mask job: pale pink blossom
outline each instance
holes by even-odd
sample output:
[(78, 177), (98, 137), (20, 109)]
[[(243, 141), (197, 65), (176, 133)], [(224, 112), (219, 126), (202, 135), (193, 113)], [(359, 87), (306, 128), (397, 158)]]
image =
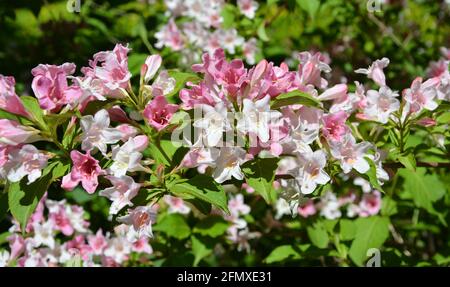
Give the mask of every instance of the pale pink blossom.
[(17, 145), (25, 143), (30, 143), (37, 140), (39, 137), (36, 135), (40, 132), (30, 127), (22, 126), (17, 122), (12, 120), (6, 119), (0, 119), (0, 144), (13, 145)]
[(121, 132), (122, 136), (121, 135), (121, 140), (122, 142), (126, 142), (129, 138), (137, 136), (138, 132), (139, 133), (138, 129), (131, 125), (127, 124), (121, 124), (116, 127), (117, 130)]
[(376, 190), (371, 193), (368, 193), (364, 194), (359, 204), (359, 216), (364, 217), (375, 215), (380, 211), (381, 207), (382, 200), (381, 199), (381, 195), (379, 191)]
[(386, 86), (386, 82), (385, 75), (383, 71), (383, 69), (387, 67), (389, 64), (389, 59), (387, 58), (383, 58), (373, 62), (369, 67), (368, 69), (357, 69), (355, 72), (357, 73), (366, 74), (369, 78), (374, 80), (374, 82), (380, 86)]
[(140, 189), (141, 185), (134, 182), (133, 178), (129, 176), (124, 175), (119, 177), (109, 176), (105, 177), (113, 184), (113, 186), (100, 191), (99, 195), (104, 196), (113, 201), (110, 208), (110, 214), (117, 214), (120, 210), (126, 206), (133, 206), (131, 201), (138, 193)]
[(137, 135), (139, 136), (129, 138), (128, 141), (121, 146), (117, 145), (113, 147), (112, 151), (112, 155), (113, 163), (109, 169), (112, 174), (116, 177), (119, 177), (125, 175), (127, 171), (145, 171), (145, 168), (141, 164), (142, 154), (141, 152), (147, 147), (148, 143), (148, 138), (144, 135)]
[(4, 76), (0, 74), (0, 108), (11, 113), (19, 115), (26, 117), (30, 117), (19, 97), (15, 92), (15, 81), (14, 77)]
[(326, 184), (330, 179), (328, 175), (324, 170), (326, 163), (326, 155), (324, 151), (321, 150), (311, 151), (300, 153), (298, 159), (299, 163), (299, 167), (298, 172), (296, 176), (296, 180), (300, 188), (300, 192), (304, 194), (309, 194), (313, 192), (319, 184), (322, 185)]
[(391, 90), (387, 87), (380, 87), (379, 91), (371, 90), (367, 91), (366, 97), (367, 101), (366, 106), (363, 111), (362, 117), (365, 119), (376, 121), (384, 124), (387, 123), (392, 113), (396, 111), (400, 108), (400, 101), (396, 98), (399, 94)]
[(163, 26), (159, 31), (155, 33), (155, 38), (157, 39), (157, 43), (155, 45), (156, 48), (160, 49), (164, 47), (168, 47), (174, 51), (178, 51), (184, 48), (184, 42), (183, 37), (180, 31), (175, 23), (173, 19), (170, 19), (167, 25)]
[(80, 123), (82, 131), (82, 146), (81, 146), (84, 151), (94, 151), (97, 149), (105, 156), (107, 149), (107, 144), (113, 144), (118, 142), (122, 137), (122, 133), (118, 130), (114, 128), (110, 128), (110, 120), (108, 112), (103, 109), (99, 111), (93, 116), (92, 115), (82, 116)]
[(403, 97), (408, 104), (411, 112), (415, 113), (419, 112), (423, 109), (430, 110), (430, 111), (434, 110), (438, 107), (438, 103), (435, 100), (437, 93), (437, 88), (440, 83), (440, 79), (436, 77), (423, 82), (422, 78), (418, 77), (412, 82), (411, 87), (403, 91)]
[(16, 182), (20, 181), (23, 177), (27, 176), (29, 184), (37, 180), (42, 175), (42, 171), (47, 165), (49, 157), (43, 153), (38, 150), (35, 146), (31, 145), (24, 145), (19, 149), (15, 149), (9, 152), (9, 161), (2, 167), (6, 171), (8, 180), (12, 182)]
[(151, 206), (139, 206), (135, 208), (128, 210), (128, 214), (124, 216), (118, 218), (118, 221), (130, 226), (130, 229), (128, 230), (127, 237), (132, 243), (139, 239), (143, 237), (148, 238), (153, 237), (152, 230), (152, 225), (156, 220), (156, 214)]
[(174, 197), (169, 195), (165, 195), (167, 196), (164, 196), (164, 200), (167, 204), (169, 206), (168, 211), (170, 213), (174, 213), (187, 214), (189, 213), (191, 209), (185, 203), (182, 198)]
[(120, 44), (116, 44), (112, 51), (104, 51), (96, 53), (93, 57), (93, 60), (89, 60), (89, 67), (83, 67), (81, 70), (85, 76), (100, 80), (102, 87), (102, 94), (120, 98), (124, 96), (120, 89), (127, 89), (129, 81), (132, 76), (128, 69), (128, 59), (127, 55), (130, 49)]
[(80, 153), (79, 151), (73, 150), (70, 154), (73, 164), (71, 172), (63, 177), (61, 187), (67, 190), (73, 190), (80, 182), (85, 190), (90, 194), (94, 193), (98, 185), (98, 176), (105, 174), (105, 171), (100, 168), (98, 160), (97, 160), (91, 156), (89, 152), (85, 154)]
[(345, 111), (341, 111), (336, 113), (324, 115), (322, 119), (323, 123), (322, 133), (327, 140), (334, 141), (342, 141), (343, 136), (350, 132), (350, 128), (345, 124), (346, 121), (349, 116)]
[(214, 171), (213, 176), (216, 182), (221, 183), (232, 178), (232, 177), (241, 180), (245, 177), (241, 170), (240, 165), (246, 161), (245, 155), (246, 151), (239, 147), (224, 147), (221, 148), (219, 157), (218, 157), (216, 166)]
[(108, 244), (107, 240), (103, 234), (101, 229), (99, 229), (95, 235), (88, 235), (87, 237), (88, 243), (92, 251), (95, 255), (102, 255), (104, 251)]
[(316, 214), (317, 210), (316, 209), (314, 203), (311, 199), (307, 199), (305, 202), (299, 205), (297, 210), (299, 215), (305, 218), (306, 218), (315, 214)]
[(305, 86), (310, 84), (318, 88), (324, 89), (329, 84), (325, 79), (321, 77), (321, 72), (330, 73), (331, 69), (328, 64), (323, 61), (322, 54), (318, 53), (312, 54), (308, 52), (299, 53), (300, 64), (299, 64), (297, 76), (296, 81), (298, 82), (297, 84)]
[(144, 82), (147, 83), (154, 77), (161, 65), (162, 61), (162, 60), (161, 56), (156, 54), (157, 55), (152, 55), (147, 57), (141, 71), (141, 73), (143, 76)]
[(340, 165), (344, 173), (349, 173), (353, 169), (363, 174), (367, 172), (370, 168), (369, 164), (365, 158), (366, 157), (370, 157), (366, 152), (373, 146), (369, 142), (365, 142), (357, 143), (353, 136), (349, 134), (339, 142), (334, 142), (331, 146), (331, 153), (334, 158), (340, 161)]
[(250, 206), (244, 203), (244, 198), (242, 194), (236, 194), (235, 196), (230, 198), (228, 202), (228, 208), (230, 211), (231, 215), (237, 216), (249, 214), (250, 210)]
[(238, 0), (237, 3), (241, 13), (245, 15), (247, 18), (252, 19), (254, 18), (256, 10), (257, 10), (259, 5), (258, 4), (256, 1), (252, 0)]

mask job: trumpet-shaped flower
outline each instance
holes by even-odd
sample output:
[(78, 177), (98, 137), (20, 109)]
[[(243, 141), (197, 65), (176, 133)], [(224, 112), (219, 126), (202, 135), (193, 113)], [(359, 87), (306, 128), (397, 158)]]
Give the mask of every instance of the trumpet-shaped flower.
[(140, 206), (130, 210), (129, 210), (127, 215), (118, 218), (118, 221), (131, 226), (127, 233), (127, 237), (129, 241), (134, 242), (139, 239), (143, 237), (153, 237), (152, 230), (152, 225), (156, 220), (156, 214), (151, 206)]
[(383, 71), (383, 69), (387, 67), (389, 63), (390, 62), (388, 58), (383, 58), (373, 62), (369, 67), (369, 68), (365, 69), (363, 68), (355, 70), (356, 73), (365, 74), (376, 83), (381, 87), (386, 86), (386, 82), (385, 75)]
[(145, 135), (141, 135), (133, 138), (129, 138), (127, 142), (121, 146), (115, 146), (112, 150), (112, 155), (113, 163), (110, 168), (110, 170), (115, 177), (120, 177), (126, 174), (127, 171), (141, 171), (145, 169), (140, 163), (142, 156), (142, 151), (147, 147), (148, 143), (148, 139)]
[(265, 143), (269, 140), (270, 134), (269, 125), (281, 117), (281, 113), (277, 111), (270, 110), (270, 104), (269, 106), (270, 96), (268, 95), (261, 99), (254, 102), (252, 100), (246, 99), (243, 100), (243, 107), (242, 116), (238, 121), (237, 125), (237, 129), (242, 133), (247, 133), (257, 135), (261, 142)]
[(438, 107), (438, 103), (435, 100), (437, 93), (437, 88), (440, 83), (440, 79), (436, 77), (428, 80), (422, 83), (422, 78), (419, 77), (414, 80), (409, 89), (407, 89), (403, 92), (403, 96), (407, 103), (409, 103), (410, 111), (413, 112), (419, 112), (423, 109), (430, 110), (430, 111), (434, 110)]
[(353, 169), (363, 174), (367, 172), (371, 168), (365, 157), (372, 157), (366, 153), (373, 146), (368, 142), (362, 142), (357, 144), (353, 136), (350, 134), (340, 142), (336, 142), (331, 145), (331, 152), (332, 156), (340, 161), (340, 165), (344, 173), (349, 173)]
[(179, 108), (179, 106), (174, 104), (169, 104), (166, 98), (162, 95), (158, 95), (146, 106), (143, 115), (148, 121), (150, 125), (158, 131), (160, 131), (169, 125), (171, 119), (173, 115)]
[(107, 144), (113, 144), (118, 142), (122, 137), (122, 132), (114, 128), (109, 128), (110, 120), (108, 112), (103, 109), (96, 113), (94, 117), (92, 115), (88, 115), (81, 118), (81, 127), (83, 132), (82, 137), (82, 149), (86, 151), (93, 151), (97, 148), (105, 156), (107, 149)]
[(4, 76), (0, 74), (0, 108), (9, 112), (26, 117), (30, 116), (29, 115), (20, 99), (15, 92), (15, 81), (14, 77)]
[(120, 177), (109, 176), (105, 177), (114, 185), (99, 192), (100, 196), (104, 196), (113, 201), (110, 208), (110, 214), (113, 215), (117, 214), (120, 210), (126, 206), (133, 206), (131, 200), (137, 195), (140, 188), (140, 184), (135, 183), (132, 177), (124, 175)]
[(17, 122), (12, 120), (6, 119), (0, 119), (0, 144), (12, 145), (14, 146), (25, 143), (29, 143), (34, 141), (39, 138), (37, 135), (39, 131), (29, 127), (22, 126)]
[(297, 182), (300, 187), (301, 193), (305, 194), (309, 194), (313, 192), (319, 184), (322, 185), (327, 183), (330, 179), (329, 175), (323, 170), (326, 165), (326, 156), (325, 152), (321, 150), (311, 151), (299, 154), (299, 169), (298, 174), (296, 177)]
[(231, 125), (228, 118), (226, 105), (219, 103), (214, 107), (206, 105), (202, 105), (202, 109), (204, 112), (203, 118), (199, 119), (194, 122), (194, 127), (202, 129), (204, 131), (205, 139), (205, 145), (212, 147), (217, 146), (222, 138), (223, 133), (231, 130)]
[(100, 168), (98, 160), (97, 160), (91, 156), (89, 152), (85, 154), (80, 153), (79, 151), (73, 150), (70, 154), (73, 164), (71, 172), (63, 177), (61, 187), (67, 190), (73, 190), (80, 182), (85, 190), (90, 194), (94, 193), (98, 185), (98, 176), (105, 174), (105, 171)]
[(400, 101), (395, 97), (398, 97), (398, 93), (394, 92), (387, 87), (382, 86), (379, 91), (371, 90), (367, 91), (367, 101), (366, 106), (363, 111), (363, 118), (371, 120), (377, 121), (384, 124), (387, 123), (392, 113), (396, 111), (400, 108)]
[(220, 149), (220, 154), (217, 160), (216, 167), (213, 176), (217, 183), (221, 183), (232, 178), (233, 177), (239, 180), (241, 180), (245, 177), (241, 170), (240, 166), (244, 161), (245, 163), (245, 159), (246, 151), (239, 147), (224, 147)]

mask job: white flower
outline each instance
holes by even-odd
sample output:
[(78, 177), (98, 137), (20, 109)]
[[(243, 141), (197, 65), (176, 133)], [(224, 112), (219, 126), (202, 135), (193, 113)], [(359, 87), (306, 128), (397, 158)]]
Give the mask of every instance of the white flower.
[(169, 196), (171, 195), (166, 195), (165, 197), (164, 195), (164, 200), (168, 205), (169, 206), (168, 213), (174, 213), (187, 214), (189, 213), (191, 209), (184, 203), (183, 199), (177, 197)]
[(4, 167), (7, 172), (7, 176), (8, 180), (12, 182), (16, 182), (20, 181), (23, 177), (28, 176), (28, 184), (29, 184), (37, 180), (42, 174), (42, 170), (47, 166), (48, 160), (48, 156), (40, 152), (32, 145), (24, 145), (21, 149), (17, 149), (10, 152), (9, 156), (10, 160)]
[(256, 10), (257, 10), (259, 5), (256, 1), (250, 0), (238, 0), (237, 3), (241, 13), (245, 15), (247, 18), (252, 19), (254, 18)]
[(244, 203), (244, 198), (242, 194), (238, 194), (234, 197), (231, 197), (231, 198), (228, 203), (228, 207), (231, 214), (235, 216), (244, 215), (248, 214), (250, 211), (250, 207)]
[(112, 215), (116, 214), (124, 207), (133, 205), (131, 201), (137, 194), (140, 188), (140, 184), (135, 183), (132, 177), (124, 175), (119, 177), (107, 176), (107, 179), (110, 180), (113, 186), (100, 191), (99, 195), (104, 196), (113, 201), (111, 205), (109, 213)]
[(194, 127), (202, 129), (204, 133), (207, 146), (217, 146), (221, 139), (224, 132), (231, 130), (231, 126), (229, 121), (227, 117), (227, 110), (226, 106), (222, 103), (218, 103), (214, 108), (208, 105), (202, 105), (202, 109), (204, 113), (203, 118), (199, 119), (194, 122)]
[(243, 99), (243, 109), (242, 114), (237, 123), (237, 128), (240, 132), (245, 133), (249, 133), (257, 135), (260, 140), (264, 143), (268, 141), (270, 136), (269, 125), (274, 121), (278, 119), (282, 115), (278, 111), (274, 111), (270, 110), (270, 104), (269, 106), (270, 96), (268, 95), (261, 99), (254, 102), (249, 99)]
[(232, 178), (233, 177), (239, 180), (241, 180), (245, 177), (240, 168), (240, 166), (245, 160), (246, 151), (239, 147), (223, 147), (220, 152), (214, 172), (213, 176), (216, 182), (221, 183)]
[(322, 208), (320, 212), (321, 215), (330, 220), (332, 220), (341, 217), (341, 212), (339, 209), (340, 206), (335, 194), (331, 193), (332, 192), (327, 192), (325, 196), (322, 198), (321, 203), (323, 204)]
[(128, 215), (124, 216), (118, 218), (118, 221), (130, 226), (130, 227), (127, 233), (127, 237), (130, 242), (134, 242), (144, 237), (153, 237), (152, 230), (152, 225), (156, 220), (156, 214), (154, 210), (151, 206), (139, 206), (131, 210), (128, 210)]
[(275, 205), (276, 215), (275, 214), (275, 219), (279, 220), (284, 215), (290, 215), (292, 214), (291, 210), (291, 206), (288, 201), (287, 201), (283, 198), (279, 197)]
[(145, 170), (141, 164), (142, 152), (148, 144), (148, 140), (146, 136), (141, 135), (133, 138), (129, 138), (127, 142), (121, 146), (117, 146), (113, 147), (112, 152), (112, 158), (114, 162), (109, 169), (115, 177), (120, 177), (126, 174), (127, 171), (141, 171)]
[(353, 181), (353, 184), (360, 186), (363, 192), (366, 193), (370, 192), (372, 189), (370, 184), (369, 181), (366, 180), (360, 177), (356, 177)]
[(353, 169), (363, 174), (367, 172), (371, 168), (365, 157), (373, 158), (374, 157), (366, 153), (373, 145), (368, 142), (363, 142), (356, 144), (356, 141), (353, 136), (349, 135), (341, 142), (334, 143), (331, 147), (331, 152), (332, 156), (340, 161), (340, 165), (344, 173), (349, 173)]
[(231, 54), (235, 54), (235, 47), (242, 47), (244, 43), (245, 42), (243, 37), (239, 36), (237, 30), (235, 29), (231, 29), (227, 30), (224, 30), (220, 32), (220, 36), (222, 47), (226, 50)]
[(10, 256), (9, 252), (6, 250), (2, 250), (4, 251), (0, 251), (0, 267), (6, 267), (8, 263)]
[(82, 149), (86, 151), (91, 151), (98, 148), (104, 156), (106, 154), (107, 144), (113, 144), (118, 142), (122, 138), (122, 133), (118, 130), (114, 128), (109, 128), (110, 122), (109, 114), (106, 110), (102, 109), (96, 113), (94, 117), (92, 115), (88, 115), (81, 118), (82, 138)]
[(126, 238), (122, 237), (117, 237), (110, 239), (108, 242), (108, 247), (105, 249), (104, 254), (105, 255), (112, 258), (115, 262), (119, 263), (119, 264), (127, 260), (128, 256), (131, 252), (131, 244)]
[(363, 112), (364, 116), (368, 118), (366, 119), (377, 121), (384, 124), (387, 123), (391, 114), (396, 111), (400, 108), (400, 101), (395, 98), (399, 95), (395, 92), (394, 92), (387, 87), (381, 87), (379, 91), (371, 90), (367, 91), (367, 106)]
[(327, 183), (331, 179), (328, 175), (323, 169), (326, 165), (326, 156), (325, 152), (321, 150), (319, 150), (312, 152), (312, 151), (300, 154), (299, 157), (299, 169), (298, 174), (296, 177), (297, 183), (299, 184), (301, 193), (305, 194), (309, 194), (313, 192), (316, 188), (318, 184), (322, 185)]
[(55, 246), (54, 232), (53, 223), (50, 221), (48, 221), (42, 224), (35, 222), (33, 225), (34, 234), (33, 241), (33, 245), (36, 247), (43, 245), (50, 247), (52, 250)]
[(415, 79), (411, 85), (411, 88), (407, 89), (403, 92), (403, 98), (409, 103), (411, 112), (419, 112), (423, 109), (430, 110), (430, 111), (434, 110), (438, 107), (438, 103), (434, 100), (437, 96), (437, 88), (440, 83), (440, 79), (436, 77), (437, 78), (432, 78), (422, 83), (422, 78), (419, 77)]

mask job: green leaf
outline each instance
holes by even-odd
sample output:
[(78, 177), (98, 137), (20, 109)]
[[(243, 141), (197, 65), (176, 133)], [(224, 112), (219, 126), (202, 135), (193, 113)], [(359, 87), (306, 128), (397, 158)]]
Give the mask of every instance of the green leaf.
[(313, 244), (319, 248), (325, 248), (328, 246), (329, 242), (329, 238), (327, 232), (323, 223), (319, 221), (312, 227), (307, 227), (307, 232), (308, 236)]
[(208, 246), (208, 244), (204, 242), (203, 242), (197, 237), (193, 235), (191, 237), (192, 247), (192, 251), (194, 255), (194, 260), (193, 267), (197, 266), (200, 261), (205, 257), (211, 254), (212, 252), (212, 246)]
[(377, 179), (376, 166), (372, 159), (368, 158), (370, 157), (365, 157), (366, 160), (369, 164), (370, 168), (366, 174), (359, 174), (363, 177), (368, 180), (373, 187), (380, 191), (384, 193), (384, 191)]
[(355, 222), (352, 220), (346, 219), (342, 219), (339, 221), (340, 231), (340, 240), (345, 241), (349, 240), (353, 240), (356, 234), (356, 230), (357, 228)]
[(80, 254), (76, 254), (63, 265), (66, 267), (82, 267), (82, 262), (83, 262), (81, 257)]
[(32, 122), (28, 119), (22, 116), (11, 113), (4, 110), (0, 109), (0, 119), (7, 119), (16, 121), (23, 125), (28, 126), (34, 125), (33, 124), (33, 122)]
[(398, 212), (396, 203), (392, 198), (388, 196), (384, 196), (382, 201), (381, 214), (384, 216), (388, 217), (394, 215)]
[(321, 107), (321, 102), (316, 99), (310, 95), (301, 91), (297, 90), (293, 91), (289, 92), (278, 96), (274, 99), (271, 105), (272, 110), (273, 109), (278, 109), (282, 107), (290, 105), (299, 104), (311, 107)]
[(222, 24), (223, 29), (228, 29), (232, 28), (235, 22), (235, 6), (230, 4), (225, 4), (223, 8), (222, 9), (221, 14), (223, 21), (221, 24)]
[(297, 0), (296, 2), (301, 9), (308, 13), (311, 18), (314, 19), (318, 10), (319, 10), (320, 5), (320, 1), (318, 0)]
[(13, 216), (19, 223), (23, 232), (25, 232), (25, 228), (29, 218), (32, 215), (40, 200), (47, 190), (54, 177), (51, 171), (56, 165), (48, 165), (43, 171), (43, 175), (33, 183), (27, 184), (28, 180), (25, 178), (19, 182), (13, 183), (8, 183), (7, 189), (8, 193), (8, 201), (10, 210)]
[(229, 213), (227, 205), (227, 198), (224, 190), (222, 186), (214, 181), (211, 177), (204, 175), (198, 175), (190, 179), (178, 180), (172, 183), (168, 184), (168, 190), (176, 196), (184, 197), (186, 196), (191, 196), (202, 200), (212, 204), (221, 209), (227, 213)]
[(167, 98), (170, 99), (174, 96), (177, 96), (180, 90), (184, 87), (187, 82), (191, 82), (196, 83), (201, 80), (200, 79), (197, 74), (183, 72), (176, 70), (169, 70), (168, 72), (169, 76), (175, 79), (176, 83), (173, 91), (166, 95)]
[(159, 231), (164, 233), (168, 236), (181, 240), (187, 238), (191, 233), (190, 228), (186, 222), (185, 218), (179, 214), (168, 214), (160, 219), (156, 225), (153, 228), (154, 231)]
[(229, 226), (229, 225), (222, 217), (218, 216), (209, 216), (199, 221), (195, 226), (193, 230), (193, 232), (205, 236), (213, 237), (217, 237), (224, 234)]
[(357, 229), (355, 239), (352, 243), (349, 252), (350, 257), (357, 266), (362, 266), (367, 256), (367, 251), (372, 248), (380, 248), (385, 241), (389, 235), (389, 219), (384, 217), (376, 216), (365, 218), (361, 218), (357, 219), (355, 223)]
[(247, 184), (251, 186), (255, 191), (263, 197), (266, 202), (270, 203), (276, 201), (276, 195), (273, 187), (273, 183), (275, 176), (275, 172), (278, 166), (278, 158), (257, 158), (247, 162), (242, 165), (242, 171), (244, 172)]
[(269, 264), (282, 261), (289, 259), (300, 259), (301, 257), (298, 251), (297, 251), (290, 245), (283, 245), (275, 248), (264, 260), (267, 264)]
[(2, 191), (1, 193), (0, 191), (0, 222), (2, 221), (4, 217), (7, 213), (9, 209), (8, 202), (8, 193)]
[(410, 170), (414, 171), (416, 168), (416, 161), (414, 155), (410, 153), (411, 154), (406, 155), (402, 155), (397, 158), (400, 163), (402, 163), (403, 166)]
[(436, 214), (436, 212), (433, 207), (432, 203), (438, 200), (444, 196), (446, 192), (445, 186), (444, 185), (436, 174), (426, 174), (426, 168), (417, 168), (415, 172), (408, 169), (399, 169), (399, 175), (404, 178), (404, 190), (411, 194), (413, 200), (416, 206), (421, 207), (425, 209), (431, 213)]
[(20, 98), (25, 108), (28, 112), (39, 125), (43, 127), (47, 127), (47, 124), (44, 118), (43, 110), (41, 109), (38, 101), (36, 98), (29, 96), (21, 96)]
[(145, 61), (148, 55), (147, 54), (133, 53), (128, 57), (128, 63), (129, 71), (134, 75), (140, 75), (140, 72), (141, 68)]
[(263, 20), (259, 26), (258, 26), (257, 30), (257, 34), (260, 39), (265, 42), (269, 41), (270, 40), (266, 32), (265, 27), (265, 23)]

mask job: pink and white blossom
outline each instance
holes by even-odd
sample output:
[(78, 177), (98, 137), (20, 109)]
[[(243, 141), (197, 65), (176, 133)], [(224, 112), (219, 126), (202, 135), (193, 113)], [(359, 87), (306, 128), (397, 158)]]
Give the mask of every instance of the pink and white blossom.
[(138, 193), (140, 189), (141, 185), (134, 182), (133, 178), (129, 176), (124, 175), (119, 177), (109, 176), (105, 177), (113, 184), (113, 186), (100, 191), (99, 195), (104, 196), (113, 201), (110, 207), (109, 214), (113, 215), (117, 214), (120, 210), (126, 206), (133, 206), (131, 201)]

